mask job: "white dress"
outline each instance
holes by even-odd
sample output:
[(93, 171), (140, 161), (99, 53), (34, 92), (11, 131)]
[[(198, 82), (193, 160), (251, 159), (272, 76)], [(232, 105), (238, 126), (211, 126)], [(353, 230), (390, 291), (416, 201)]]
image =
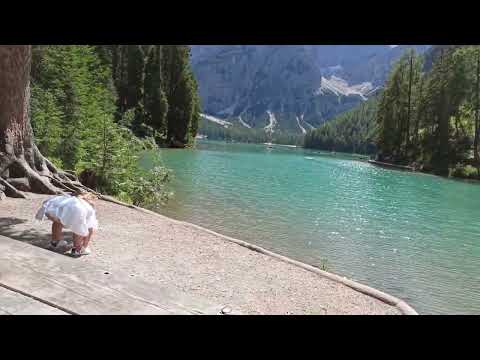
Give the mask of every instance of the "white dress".
[(64, 227), (69, 229), (79, 236), (87, 236), (89, 232), (89, 229), (98, 229), (98, 223), (96, 217), (96, 213), (92, 206), (82, 199), (71, 196), (56, 196), (45, 201), (42, 206), (38, 211), (36, 215), (36, 219), (42, 221), (48, 215), (57, 219), (61, 222)]

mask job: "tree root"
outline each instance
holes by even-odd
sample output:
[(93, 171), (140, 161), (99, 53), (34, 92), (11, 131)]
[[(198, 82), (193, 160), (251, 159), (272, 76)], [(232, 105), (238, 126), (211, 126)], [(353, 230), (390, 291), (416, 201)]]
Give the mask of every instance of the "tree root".
[(11, 178), (7, 180), (7, 182), (18, 190), (21, 191), (26, 192), (30, 192), (31, 190), (30, 183), (29, 185), (29, 180), (26, 178)]
[(15, 198), (21, 198), (26, 199), (27, 197), (24, 193), (18, 190), (4, 179), (0, 177), (0, 183), (2, 186), (2, 192), (7, 196)]
[(32, 151), (33, 156), (28, 157), (28, 160), (21, 158), (8, 158), (0, 156), (0, 191), (9, 197), (26, 198), (26, 195), (22, 192), (29, 192), (53, 195), (63, 195), (67, 193), (89, 192), (99, 196), (99, 193), (81, 184), (78, 179), (74, 174), (57, 169), (50, 161), (41, 155), (35, 146)]

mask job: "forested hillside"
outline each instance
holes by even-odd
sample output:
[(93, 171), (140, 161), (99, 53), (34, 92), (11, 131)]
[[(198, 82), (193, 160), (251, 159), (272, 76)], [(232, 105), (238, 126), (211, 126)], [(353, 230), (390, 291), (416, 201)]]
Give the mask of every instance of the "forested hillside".
[(406, 52), (394, 66), (380, 95), (368, 101), (352, 111), (343, 114), (319, 128), (308, 133), (305, 140), (305, 146), (330, 150), (353, 152), (377, 153), (378, 160), (405, 165), (411, 165), (418, 169), (442, 175), (469, 178), (478, 178), (480, 174), (480, 165), (478, 152), (480, 111), (479, 89), (480, 85), (480, 46), (453, 46), (439, 45), (431, 48), (425, 55), (419, 54), (412, 50)]
[(375, 119), (378, 101), (378, 94), (358, 106), (354, 109), (340, 115), (316, 129), (309, 132), (305, 135), (305, 147), (310, 148), (315, 148), (330, 151), (334, 151), (367, 154), (373, 154), (376, 150), (375, 138), (376, 132), (376, 128)]
[(465, 177), (474, 177), (479, 175), (478, 146), (480, 63), (480, 46), (440, 46), (433, 51), (431, 68), (422, 66), (423, 58), (412, 52), (405, 54), (392, 71), (379, 105), (377, 114), (379, 159), (399, 164), (413, 164), (422, 169), (442, 175), (451, 175)]
[(161, 188), (169, 173), (166, 169), (157, 166), (154, 171), (146, 172), (138, 167), (138, 159), (144, 150), (162, 146), (185, 147), (193, 142), (197, 131), (200, 108), (196, 81), (190, 69), (188, 46), (178, 45), (49, 45), (32, 47), (31, 120), (37, 144), (41, 152), (61, 168), (75, 172), (92, 187), (137, 203), (151, 199), (164, 198)]
[[(406, 49), (412, 48), (419, 52), (423, 52), (430, 47), (426, 45), (399, 45), (394, 47), (387, 45), (192, 45), (192, 67), (198, 79), (204, 113), (228, 121), (239, 117), (247, 127), (292, 133), (300, 135), (312, 127), (318, 127), (340, 114), (353, 108), (367, 99), (384, 83), (393, 63), (398, 60)], [(270, 127), (270, 113), (278, 120)]]

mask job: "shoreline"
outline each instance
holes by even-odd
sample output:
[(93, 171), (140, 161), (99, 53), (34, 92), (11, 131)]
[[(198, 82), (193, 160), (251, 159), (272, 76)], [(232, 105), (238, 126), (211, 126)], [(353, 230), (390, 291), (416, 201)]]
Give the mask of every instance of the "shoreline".
[(121, 202), (111, 197), (106, 197), (102, 195), (102, 200), (109, 201), (121, 206), (124, 206), (156, 216), (162, 217), (179, 224), (193, 227), (224, 239), (225, 240), (246, 248), (250, 250), (264, 254), (314, 273), (318, 275), (342, 284), (354, 290), (377, 299), (389, 305), (394, 306), (404, 315), (420, 315), (408, 303), (394, 296), (369, 286), (327, 271), (322, 270), (312, 265), (298, 261), (293, 259), (239, 239), (224, 235), (198, 225), (191, 223), (174, 219), (147, 209)]
[(409, 166), (399, 165), (392, 163), (387, 163), (381, 162), (374, 160), (368, 160), (368, 163), (381, 168), (389, 169), (393, 170), (409, 172), (417, 174), (428, 175), (436, 177), (443, 179), (456, 181), (474, 184), (480, 184), (480, 179), (460, 177), (461, 176), (445, 176), (436, 174), (430, 171), (426, 171), (421, 169), (417, 169), (413, 167)]
[(368, 160), (369, 163), (373, 165), (375, 165), (381, 167), (401, 170), (406, 171), (417, 172), (419, 171), (410, 166), (400, 165), (392, 163), (381, 162), (376, 160)]
[[(382, 314), (387, 315), (416, 314), (415, 310), (403, 301), (383, 292), (275, 253), (255, 245), (223, 235), (197, 225), (172, 219), (149, 210), (123, 203), (107, 196), (102, 196), (103, 200), (98, 201), (97, 211), (100, 227), (92, 242), (92, 254), (75, 261), (101, 266), (112, 273), (123, 272), (158, 285), (173, 287), (182, 292), (200, 296), (215, 303), (221, 303), (236, 309), (241, 313), (254, 315), (269, 314), (338, 314)], [(50, 240), (50, 222), (38, 224), (33, 221), (34, 212), (48, 196), (29, 194), (29, 200), (7, 198), (0, 209), (0, 234), (33, 245), (46, 248)], [(71, 233), (65, 230), (66, 241), (71, 239)]]
[[(312, 148), (299, 145), (287, 145), (270, 143), (252, 142), (251, 143), (238, 141), (231, 142), (224, 140), (203, 138), (201, 139), (197, 139), (207, 143), (210, 142), (235, 143), (249, 145), (265, 145), (285, 147), (314, 151), (319, 151), (319, 154), (335, 156), (338, 154), (347, 156), (359, 161), (370, 163), (379, 167), (408, 171), (413, 173), (420, 174), (429, 175), (450, 180), (460, 181), (475, 184), (480, 184), (480, 179), (460, 177), (458, 176), (446, 176), (438, 175), (432, 172), (414, 168), (410, 166), (399, 165), (392, 163), (383, 163), (375, 160), (371, 160), (371, 156), (375, 154), (368, 155), (345, 152), (333, 152), (329, 150), (323, 150), (319, 148)], [(383, 166), (380, 164), (386, 164)]]

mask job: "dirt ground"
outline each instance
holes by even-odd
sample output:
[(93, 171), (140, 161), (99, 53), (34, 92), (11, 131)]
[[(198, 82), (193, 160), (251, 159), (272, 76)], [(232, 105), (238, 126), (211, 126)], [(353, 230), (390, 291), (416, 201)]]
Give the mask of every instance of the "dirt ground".
[[(246, 248), (187, 224), (179, 224), (166, 217), (147, 214), (138, 210), (99, 200), (96, 206), (100, 227), (91, 244), (92, 254), (75, 260), (101, 266), (113, 273), (116, 269), (129, 272), (132, 277), (138, 277), (166, 286), (171, 286), (193, 295), (198, 294), (214, 302), (229, 306), (247, 314), (401, 314), (396, 308), (314, 273)], [(51, 223), (47, 221), (40, 223), (34, 220), (35, 213), (47, 196), (30, 194), (30, 200), (8, 198), (0, 202), (0, 234), (41, 247), (48, 247)], [(71, 241), (72, 235), (66, 230), (64, 239)]]

